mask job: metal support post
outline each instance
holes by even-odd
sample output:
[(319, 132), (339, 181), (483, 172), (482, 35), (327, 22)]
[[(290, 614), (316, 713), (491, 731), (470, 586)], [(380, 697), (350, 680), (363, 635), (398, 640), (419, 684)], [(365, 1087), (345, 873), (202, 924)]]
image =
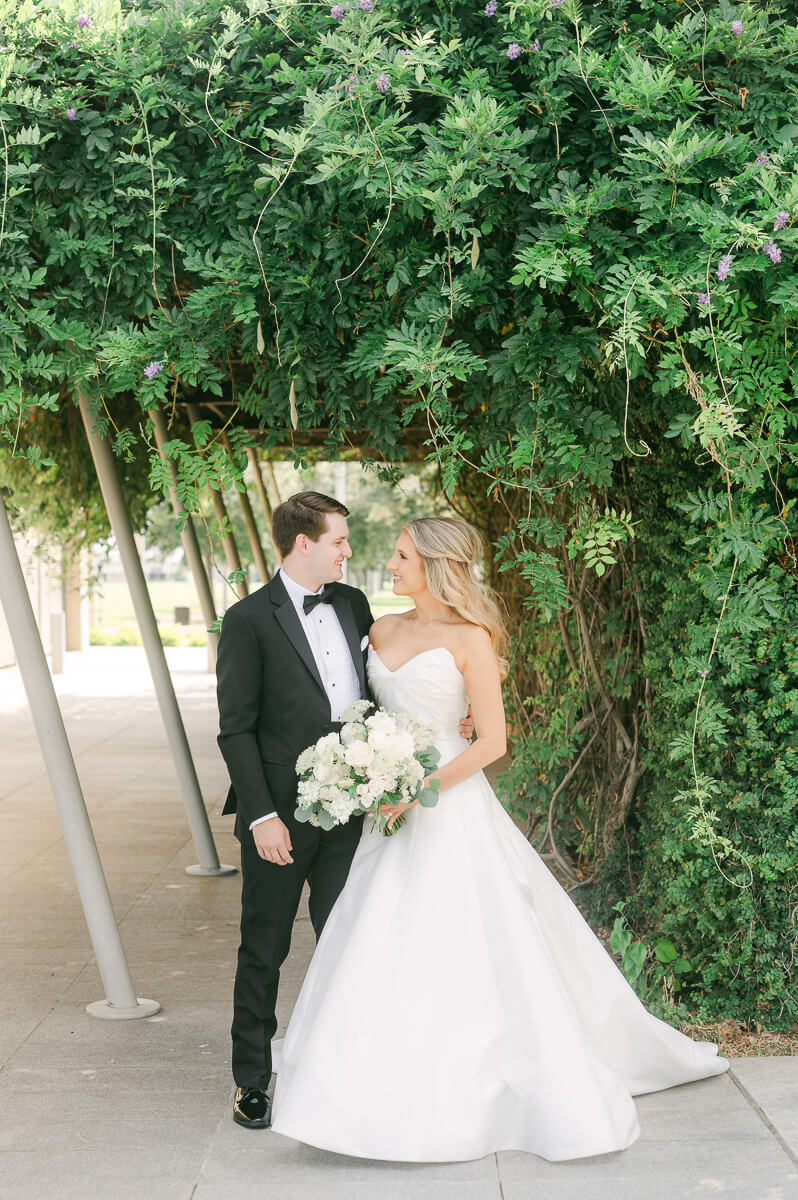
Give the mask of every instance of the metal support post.
[(107, 441), (95, 433), (88, 398), (79, 391), (79, 402), (83, 421), (115, 540), (119, 551), (147, 657), (156, 694), (182, 792), (190, 829), (200, 860), (199, 865), (186, 868), (188, 874), (214, 876), (235, 873), (236, 867), (220, 864), (184, 728), (140, 560), (135, 544), (129, 513), (125, 503), (112, 451)]
[[(228, 515), (222, 490), (210, 486), (211, 500), (215, 515), (229, 573), (241, 572), (243, 569), (236, 541)], [(192, 426), (201, 420), (199, 410), (195, 404), (189, 402), (187, 410)], [(246, 577), (234, 586), (235, 593), (241, 596), (248, 596), (248, 586)]]
[(107, 999), (89, 1004), (87, 1011), (94, 1016), (119, 1019), (145, 1017), (158, 1012), (161, 1006), (155, 1001), (136, 997), (84, 799), (12, 534), (5, 506), (0, 494), (0, 594), (54, 797), (94, 952)]
[[(211, 588), (202, 559), (201, 551), (193, 522), (180, 501), (176, 490), (174, 465), (170, 464), (173, 483), (170, 489), (170, 495), (175, 515), (186, 519), (180, 536), (187, 562), (192, 575), (206, 628), (210, 629), (217, 619)], [(168, 440), (166, 424), (163, 414), (160, 410), (153, 410), (151, 414), (156, 442), (163, 458), (163, 445)], [(209, 646), (213, 646), (214, 658), (218, 635), (209, 633)]]

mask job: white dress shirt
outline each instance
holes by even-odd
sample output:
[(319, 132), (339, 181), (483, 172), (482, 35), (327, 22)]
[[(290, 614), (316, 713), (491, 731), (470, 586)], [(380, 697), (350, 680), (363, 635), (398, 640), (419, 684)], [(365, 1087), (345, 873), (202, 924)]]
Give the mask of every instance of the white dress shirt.
[[(305, 596), (316, 594), (294, 580), (280, 568), (279, 575), (293, 604), (312, 653), (330, 704), (332, 721), (340, 721), (343, 713), (349, 704), (360, 698), (360, 684), (346, 637), (332, 603), (318, 603), (310, 613), (304, 613), (303, 603)], [(257, 819), (250, 824), (250, 829), (260, 822), (278, 816), (275, 811)]]

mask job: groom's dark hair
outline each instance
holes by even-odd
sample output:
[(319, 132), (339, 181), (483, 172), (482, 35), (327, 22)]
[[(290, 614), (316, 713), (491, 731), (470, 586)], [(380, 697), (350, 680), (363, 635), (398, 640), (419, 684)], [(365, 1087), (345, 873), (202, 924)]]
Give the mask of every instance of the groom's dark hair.
[(349, 510), (343, 503), (329, 496), (313, 491), (304, 491), (293, 495), (274, 509), (272, 516), (272, 529), (274, 542), (282, 558), (286, 557), (293, 549), (296, 537), (300, 534), (304, 534), (312, 541), (317, 541), (327, 528), (327, 514), (335, 512), (345, 517), (349, 515)]

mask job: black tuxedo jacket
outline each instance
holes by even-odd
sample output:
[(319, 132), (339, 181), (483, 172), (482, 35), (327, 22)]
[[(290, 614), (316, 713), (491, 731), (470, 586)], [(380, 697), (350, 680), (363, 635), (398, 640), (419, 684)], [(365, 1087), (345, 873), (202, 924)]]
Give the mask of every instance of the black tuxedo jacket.
[[(297, 780), (294, 768), (299, 753), (330, 729), (331, 715), (330, 705), (297, 612), (278, 574), (267, 585), (233, 605), (224, 616), (219, 640), (217, 659), (217, 690), (220, 718), (218, 742), (232, 780), (223, 813), (237, 812), (236, 831), (240, 839), (253, 820), (275, 810), (294, 836), (304, 841), (312, 828), (295, 822)], [(365, 668), (366, 651), (360, 646), (373, 621), (366, 595), (342, 583), (332, 583), (333, 606), (346, 637), (364, 697), (369, 696)]]

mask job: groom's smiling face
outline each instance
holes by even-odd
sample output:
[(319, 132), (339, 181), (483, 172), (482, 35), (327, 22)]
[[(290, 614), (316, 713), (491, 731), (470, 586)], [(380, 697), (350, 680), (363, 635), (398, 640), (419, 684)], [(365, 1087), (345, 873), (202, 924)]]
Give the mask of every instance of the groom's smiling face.
[(326, 529), (315, 542), (305, 538), (305, 566), (308, 577), (313, 580), (317, 580), (316, 587), (341, 579), (343, 562), (353, 554), (348, 539), (349, 533), (346, 518), (338, 513), (333, 512), (326, 515)]

